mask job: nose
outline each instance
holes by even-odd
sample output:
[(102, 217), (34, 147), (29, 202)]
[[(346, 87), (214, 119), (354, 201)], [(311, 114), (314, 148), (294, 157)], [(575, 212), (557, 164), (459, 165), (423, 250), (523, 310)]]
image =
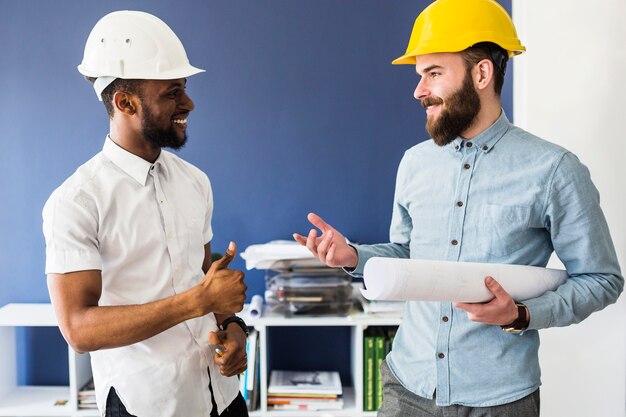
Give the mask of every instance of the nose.
[(428, 96), (429, 94), (425, 84), (424, 78), (421, 78), (416, 87), (414, 93), (414, 98), (418, 100), (422, 100)]
[(181, 98), (180, 103), (180, 107), (189, 112), (191, 112), (195, 107), (194, 103), (187, 93), (184, 91)]

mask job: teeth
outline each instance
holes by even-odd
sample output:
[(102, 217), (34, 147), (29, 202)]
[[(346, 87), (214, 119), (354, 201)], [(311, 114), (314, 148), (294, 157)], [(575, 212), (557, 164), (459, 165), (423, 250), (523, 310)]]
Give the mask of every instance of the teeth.
[(176, 119), (172, 121), (174, 122), (173, 123), (181, 124), (185, 124), (187, 123), (187, 119)]

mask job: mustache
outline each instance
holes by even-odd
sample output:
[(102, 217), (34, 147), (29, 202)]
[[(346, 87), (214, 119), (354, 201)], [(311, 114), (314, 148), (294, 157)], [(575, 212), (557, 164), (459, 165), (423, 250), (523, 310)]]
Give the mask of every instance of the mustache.
[(443, 99), (439, 97), (428, 97), (420, 101), (423, 108), (426, 108), (430, 106), (443, 104)]

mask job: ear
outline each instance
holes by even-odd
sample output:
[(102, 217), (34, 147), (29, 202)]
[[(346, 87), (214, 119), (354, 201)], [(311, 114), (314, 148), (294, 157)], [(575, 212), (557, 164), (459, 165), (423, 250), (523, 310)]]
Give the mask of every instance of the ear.
[(131, 116), (137, 113), (139, 104), (139, 100), (135, 95), (131, 94), (121, 91), (116, 91), (113, 97), (113, 105), (116, 110), (124, 114)]
[(475, 65), (473, 74), (474, 78), (475, 87), (479, 90), (485, 90), (491, 83), (494, 77), (494, 71), (495, 69), (493, 63), (488, 59), (483, 59)]

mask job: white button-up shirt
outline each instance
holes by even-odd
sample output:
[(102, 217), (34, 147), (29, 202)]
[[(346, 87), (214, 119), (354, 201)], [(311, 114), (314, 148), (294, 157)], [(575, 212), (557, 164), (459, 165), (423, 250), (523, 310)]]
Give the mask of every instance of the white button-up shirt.
[[(203, 277), (204, 245), (212, 239), (211, 221), (213, 202), (210, 182), (203, 172), (169, 152), (163, 150), (153, 164), (117, 146), (108, 136), (102, 151), (82, 166), (51, 195), (43, 210), (43, 228), (46, 241), (46, 273), (65, 273), (84, 270), (102, 270), (102, 294), (98, 305), (111, 306), (147, 303), (183, 292), (198, 284)], [(104, 417), (107, 394), (113, 385), (130, 414), (141, 416), (208, 416), (212, 407), (209, 389), (209, 373), (219, 414), (233, 401), (238, 391), (237, 377), (222, 377), (209, 352), (208, 333), (218, 329), (213, 313), (177, 325), (144, 341), (123, 347), (92, 352), (91, 357), (98, 407)]]

